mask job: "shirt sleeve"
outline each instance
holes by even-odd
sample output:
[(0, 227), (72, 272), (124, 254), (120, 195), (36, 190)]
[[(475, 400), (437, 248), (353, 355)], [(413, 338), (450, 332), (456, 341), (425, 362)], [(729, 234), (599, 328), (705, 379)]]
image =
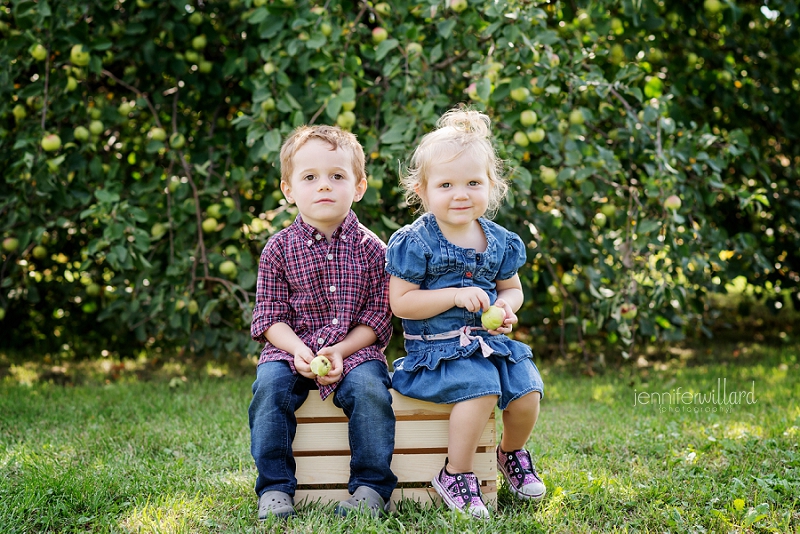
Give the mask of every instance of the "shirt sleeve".
[(526, 248), (520, 237), (516, 233), (508, 232), (507, 235), (506, 247), (500, 265), (497, 276), (497, 280), (506, 280), (512, 278), (525, 263), (527, 259), (526, 254)]
[(257, 278), (256, 299), (251, 326), (251, 338), (258, 342), (267, 343), (265, 332), (274, 324), (278, 322), (285, 322), (291, 325), (291, 309), (289, 305), (289, 286), (285, 277), (283, 253), (278, 239), (271, 239), (264, 248), (260, 257)]
[(420, 286), (425, 279), (427, 266), (430, 256), (423, 247), (422, 242), (414, 237), (412, 233), (406, 229), (401, 229), (390, 238), (386, 252), (386, 273)]
[(388, 274), (384, 269), (385, 253), (383, 245), (375, 245), (375, 250), (371, 251), (370, 258), (370, 268), (365, 282), (369, 293), (366, 303), (363, 309), (359, 311), (355, 319), (357, 323), (364, 324), (371, 327), (377, 336), (377, 346), (384, 348), (388, 345), (392, 334), (391, 314), (388, 295), (388, 284), (389, 278)]

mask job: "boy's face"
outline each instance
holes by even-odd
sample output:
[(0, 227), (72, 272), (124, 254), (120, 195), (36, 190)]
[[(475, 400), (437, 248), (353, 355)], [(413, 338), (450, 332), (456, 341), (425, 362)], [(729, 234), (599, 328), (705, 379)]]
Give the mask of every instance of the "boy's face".
[(354, 173), (351, 154), (340, 148), (331, 151), (331, 145), (319, 139), (311, 139), (298, 149), (293, 158), (293, 170), (288, 182), (281, 182), (281, 189), (288, 202), (296, 204), (304, 222), (323, 232), (329, 237), (347, 216), (354, 201), (359, 201), (368, 187), (365, 179), (357, 180)]

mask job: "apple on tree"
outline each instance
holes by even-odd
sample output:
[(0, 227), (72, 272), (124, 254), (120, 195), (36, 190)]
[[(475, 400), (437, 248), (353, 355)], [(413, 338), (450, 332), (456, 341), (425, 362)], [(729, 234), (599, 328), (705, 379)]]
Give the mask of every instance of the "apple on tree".
[(637, 314), (637, 308), (635, 304), (629, 303), (624, 303), (619, 307), (620, 316), (624, 319), (629, 320), (635, 318)]
[(166, 138), (166, 133), (164, 129), (159, 127), (153, 127), (149, 132), (150, 139), (163, 142)]
[(226, 260), (221, 263), (219, 267), (220, 273), (231, 279), (235, 278), (237, 276), (238, 272), (236, 264), (230, 260)]
[(525, 126), (532, 126), (537, 122), (538, 118), (536, 113), (532, 110), (524, 110), (520, 115), (520, 122)]
[(104, 130), (104, 124), (99, 120), (92, 120), (89, 125), (89, 130), (91, 134), (96, 135), (100, 135)]
[(545, 139), (546, 133), (544, 129), (540, 128), (536, 128), (527, 132), (527, 136), (530, 141), (534, 143), (538, 143)]
[(516, 144), (524, 148), (528, 146), (530, 142), (526, 133), (521, 131), (518, 131), (514, 133), (513, 139)]
[(48, 152), (54, 151), (59, 149), (61, 145), (61, 140), (59, 136), (55, 134), (48, 134), (41, 139), (41, 145), (44, 150)]
[(38, 43), (30, 48), (30, 54), (36, 61), (40, 61), (44, 60), (47, 56), (47, 51), (45, 47), (39, 43)]
[(19, 240), (14, 237), (8, 237), (3, 240), (2, 245), (3, 250), (10, 253), (16, 251), (19, 245)]
[(558, 174), (555, 169), (545, 166), (540, 166), (540, 178), (542, 182), (548, 185), (554, 185), (557, 181), (557, 176)]
[(75, 65), (79, 67), (84, 67), (88, 65), (91, 58), (90, 54), (84, 45), (80, 44), (76, 44), (71, 48), (70, 55), (70, 61)]
[(388, 34), (387, 30), (381, 27), (377, 27), (372, 30), (372, 39), (373, 43), (378, 44), (382, 42), (388, 38)]
[(202, 228), (205, 233), (210, 233), (215, 232), (218, 226), (218, 220), (212, 217), (207, 217), (209, 218), (204, 219), (201, 224)]
[(526, 101), (530, 93), (530, 92), (527, 88), (523, 87), (518, 87), (510, 91), (510, 95), (513, 101), (521, 102)]
[(345, 130), (349, 130), (355, 125), (356, 119), (355, 114), (351, 111), (344, 111), (337, 116), (336, 124)]
[(681, 199), (676, 195), (670, 195), (664, 202), (664, 207), (669, 210), (676, 210), (680, 208), (682, 204)]
[(448, 0), (448, 2), (450, 9), (457, 13), (464, 11), (468, 6), (467, 0)]

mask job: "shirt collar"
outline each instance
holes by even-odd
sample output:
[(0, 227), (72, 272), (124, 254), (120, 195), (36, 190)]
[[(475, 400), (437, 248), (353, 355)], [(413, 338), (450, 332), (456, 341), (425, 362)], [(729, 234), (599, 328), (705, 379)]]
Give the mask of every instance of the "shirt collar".
[[(347, 241), (352, 234), (356, 233), (359, 227), (359, 222), (357, 217), (353, 210), (351, 209), (345, 219), (332, 234), (332, 239), (340, 238)], [(314, 238), (318, 235), (323, 235), (316, 228), (311, 225), (304, 222), (301, 215), (298, 213), (293, 225), (303, 238)]]

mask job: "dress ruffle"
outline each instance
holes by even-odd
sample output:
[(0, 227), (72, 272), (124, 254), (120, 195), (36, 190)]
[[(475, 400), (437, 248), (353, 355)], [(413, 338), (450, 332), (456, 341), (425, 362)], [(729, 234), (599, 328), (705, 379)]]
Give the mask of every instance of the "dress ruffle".
[[(483, 357), (480, 343), (476, 340), (465, 346), (460, 346), (458, 338), (451, 340), (431, 341), (405, 340), (405, 347), (408, 355), (394, 361), (394, 369), (401, 369), (407, 372), (414, 372), (424, 368), (431, 371), (436, 370), (442, 361), (473, 357)], [(492, 355), (509, 358), (514, 363), (533, 357), (531, 349), (527, 345), (511, 339), (504, 335), (482, 335), (483, 339), (493, 350)]]

